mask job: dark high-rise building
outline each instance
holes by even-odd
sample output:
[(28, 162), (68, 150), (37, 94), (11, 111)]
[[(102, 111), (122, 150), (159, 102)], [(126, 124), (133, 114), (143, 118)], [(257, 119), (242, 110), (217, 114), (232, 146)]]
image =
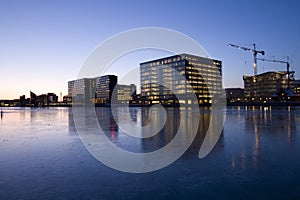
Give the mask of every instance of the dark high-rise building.
[[(214, 98), (215, 97), (222, 97), (222, 65), (221, 61), (187, 54), (181, 54), (146, 62), (140, 64), (141, 86), (141, 100), (144, 105), (153, 104), (158, 104), (171, 105), (180, 103), (189, 104), (211, 104)], [(197, 98), (196, 102), (192, 102), (188, 97), (191, 92), (195, 94)], [(168, 86), (166, 88), (162, 85)], [(181, 100), (186, 99), (188, 100)]]
[(36, 106), (37, 102), (37, 95), (31, 91), (30, 92), (30, 104), (34, 106)]
[(110, 103), (114, 87), (116, 86), (117, 82), (117, 76), (113, 75), (104, 75), (106, 76), (97, 77), (95, 78), (96, 86), (96, 97), (99, 103)]
[[(288, 79), (287, 72), (285, 71), (270, 71), (272, 72), (267, 72), (254, 76), (249, 76), (245, 75), (243, 76), (245, 92), (245, 100), (249, 102), (264, 102), (271, 101), (272, 99), (272, 95), (278, 91), (282, 89), (287, 89), (288, 87)], [(289, 82), (290, 86), (290, 90), (294, 90), (294, 81), (293, 76), (294, 72), (290, 72), (290, 78)]]

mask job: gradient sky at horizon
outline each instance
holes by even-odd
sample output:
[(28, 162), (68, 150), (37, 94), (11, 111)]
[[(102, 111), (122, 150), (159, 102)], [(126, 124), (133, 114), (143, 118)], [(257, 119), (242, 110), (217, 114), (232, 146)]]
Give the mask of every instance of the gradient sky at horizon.
[[(252, 61), (253, 57), (251, 53), (227, 46), (229, 42), (251, 48), (254, 42), (258, 48), (266, 52), (265, 58), (271, 59), (274, 55), (277, 60), (289, 55), (291, 62), (291, 69), (296, 71), (296, 79), (300, 78), (300, 57), (299, 53), (300, 45), (300, 1), (295, 0), (269, 1), (261, 1), (257, 0), (249, 1), (216, 1), (212, 0), (202, 1), (161, 1), (157, 0), (151, 1), (137, 0), (129, 1), (69, 1), (65, 0), (21, 1), (13, 0), (9, 1), (1, 0), (0, 5), (0, 99), (12, 99), (24, 94), (28, 97), (30, 90), (38, 94), (51, 92), (67, 94), (67, 81), (75, 79), (83, 62), (95, 47), (109, 37), (120, 32), (135, 28), (148, 27), (160, 27), (172, 29), (183, 33), (191, 37), (203, 46), (213, 58), (223, 60), (223, 81), (224, 87), (243, 87), (243, 74), (253, 75)], [(273, 70), (286, 70), (285, 65), (258, 61), (258, 73)], [(141, 62), (155, 58), (156, 54), (145, 54), (139, 58)], [(121, 69), (126, 71), (126, 66)], [(115, 73), (118, 75), (118, 69)]]

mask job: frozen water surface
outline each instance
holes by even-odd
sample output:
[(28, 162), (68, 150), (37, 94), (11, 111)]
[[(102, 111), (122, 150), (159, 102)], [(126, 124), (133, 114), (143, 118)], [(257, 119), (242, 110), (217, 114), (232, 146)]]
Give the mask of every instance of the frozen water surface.
[[(82, 144), (76, 131), (70, 108), (2, 108), (4, 114), (0, 122), (0, 199), (300, 199), (300, 107), (229, 107), (226, 112), (226, 120), (223, 132), (217, 144), (209, 155), (203, 159), (198, 159), (198, 152), (205, 134), (209, 120), (209, 113), (202, 109), (198, 133), (194, 142), (181, 158), (166, 168), (154, 172), (143, 174), (130, 174), (117, 171), (104, 165), (91, 156)], [(168, 120), (163, 130), (157, 135), (148, 139), (139, 139), (129, 136), (117, 127), (108, 108), (95, 108), (101, 126), (110, 140), (119, 147), (133, 152), (149, 152), (160, 148), (172, 140), (178, 127), (178, 111), (174, 108), (168, 108)], [(130, 108), (132, 118), (139, 124), (146, 124), (148, 119), (145, 115), (148, 108)]]

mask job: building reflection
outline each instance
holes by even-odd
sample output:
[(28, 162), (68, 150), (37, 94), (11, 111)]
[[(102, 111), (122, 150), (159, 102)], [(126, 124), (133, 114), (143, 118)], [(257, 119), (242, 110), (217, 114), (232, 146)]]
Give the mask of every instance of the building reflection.
[[(183, 156), (187, 158), (198, 156), (201, 146), (208, 130), (211, 118), (211, 112), (210, 108), (206, 107), (202, 107), (200, 111), (200, 120), (198, 117), (192, 117), (196, 114), (191, 110), (184, 110), (177, 108), (171, 107), (173, 108), (166, 108), (167, 114), (167, 119), (165, 124), (162, 130), (154, 136), (150, 138), (145, 138), (141, 140), (141, 143), (143, 152), (149, 152), (157, 150), (163, 147), (171, 142), (175, 136), (180, 126), (184, 136), (181, 140), (187, 140), (193, 137), (193, 132), (196, 131), (197, 133), (192, 143), (189, 147), (185, 152)], [(142, 109), (142, 120), (143, 126), (147, 125), (151, 121), (153, 122), (162, 120), (159, 115), (154, 115), (154, 118), (150, 119), (149, 114), (149, 109)], [(216, 148), (221, 148), (223, 144), (222, 140), (224, 135), (222, 133), (216, 145)], [(185, 117), (181, 120), (181, 116)], [(195, 120), (199, 119), (199, 122)]]
[[(191, 145), (187, 150), (184, 155), (184, 156), (189, 158), (197, 156), (198, 158), (199, 151), (207, 134), (212, 118), (211, 109), (211, 107), (202, 107), (201, 110), (199, 126), (197, 130), (197, 134)], [(218, 140), (213, 149), (213, 151), (218, 151), (224, 147), (223, 137), (224, 135), (224, 130), (222, 130), (221, 134)], [(190, 127), (188, 126), (186, 126), (186, 132), (188, 132), (190, 131)]]
[(116, 112), (113, 116), (113, 114), (110, 108), (102, 107), (97, 107), (96, 110), (96, 114), (98, 121), (99, 124), (101, 128), (107, 137), (112, 141), (117, 139), (119, 130), (116, 122), (114, 119), (114, 117), (118, 118), (118, 113)]
[(257, 167), (259, 159), (261, 155), (261, 149), (265, 148), (269, 145), (274, 145), (269, 143), (270, 141), (274, 141), (275, 138), (280, 138), (284, 143), (285, 139), (291, 146), (293, 137), (293, 133), (296, 133), (296, 122), (295, 118), (291, 117), (291, 113), (295, 111), (293, 107), (287, 106), (289, 107), (270, 107), (272, 106), (267, 107), (261, 106), (257, 107), (253, 106), (251, 107), (246, 107), (245, 118), (245, 130), (247, 130), (247, 133), (253, 133), (253, 142), (254, 140), (253, 149), (253, 154), (252, 163), (254, 167)]
[(71, 109), (70, 109), (68, 113), (68, 125), (69, 135), (74, 136), (72, 135), (77, 135), (77, 131), (75, 125), (74, 119), (73, 117), (73, 113)]
[[(193, 137), (193, 133), (197, 132), (197, 133), (192, 143), (183, 155), (188, 158), (198, 156), (200, 148), (206, 135), (211, 119), (210, 108), (201, 108), (201, 112), (200, 117), (193, 117), (196, 115), (200, 115), (190, 110), (183, 110), (179, 108), (170, 107), (166, 109), (167, 118), (163, 128), (153, 136), (148, 138), (136, 138), (129, 135), (118, 127), (117, 121), (122, 120), (125, 113), (129, 111), (131, 119), (137, 126), (145, 126), (152, 122), (153, 124), (152, 128), (154, 129), (158, 128), (158, 122), (162, 121), (163, 119), (159, 112), (150, 113), (150, 107), (138, 108), (117, 108), (117, 112), (112, 113), (111, 108), (105, 107), (97, 107), (95, 109), (98, 122), (102, 130), (109, 140), (119, 147), (128, 151), (142, 153), (151, 152), (159, 149), (170, 143), (174, 138), (179, 128), (183, 133), (180, 139), (184, 143)], [(86, 129), (95, 130), (99, 128), (90, 126), (94, 124), (91, 113), (91, 109), (87, 110), (83, 108), (77, 113), (85, 117), (78, 118), (75, 125), (72, 110), (69, 110), (68, 118), (69, 126), (69, 134), (73, 135), (77, 134), (76, 126), (81, 126)], [(222, 147), (222, 139), (222, 134), (216, 146), (218, 148)], [(96, 131), (95, 135), (101, 132)], [(180, 118), (184, 115), (184, 119)], [(151, 113), (152, 118), (149, 117)]]
[[(200, 149), (205, 137), (211, 121), (211, 112), (210, 108), (201, 107), (199, 119), (195, 117), (195, 113), (191, 110), (182, 110), (181, 108), (173, 107), (166, 108), (166, 121), (162, 129), (156, 134), (148, 138), (139, 138), (133, 137), (124, 131), (122, 127), (119, 127), (116, 121), (120, 121), (124, 119), (124, 114), (129, 111), (131, 120), (138, 126), (145, 126), (153, 123), (152, 129), (156, 129), (163, 118), (159, 112), (151, 113), (149, 107), (137, 108), (118, 108), (117, 112), (113, 114), (111, 108), (103, 107), (96, 107), (94, 113), (96, 109), (97, 122), (109, 140), (122, 149), (133, 152), (141, 153), (152, 152), (162, 148), (170, 143), (176, 135), (179, 129), (184, 133), (181, 139), (183, 143), (192, 137), (195, 130), (197, 133), (192, 143), (184, 154), (185, 158), (197, 157)], [(235, 145), (240, 145), (241, 150), (235, 151), (229, 159), (231, 163), (232, 168), (240, 167), (244, 168), (250, 165), (256, 168), (259, 164), (260, 158), (266, 148), (273, 148), (277, 141), (286, 142), (289, 146), (294, 143), (293, 139), (297, 131), (297, 111), (295, 107), (251, 107), (232, 107), (227, 111), (240, 124), (236, 124), (241, 131), (237, 133), (238, 141), (233, 141)], [(84, 124), (84, 127), (90, 130), (97, 130), (98, 127), (91, 127), (93, 119), (89, 112), (86, 113), (82, 112), (86, 117), (80, 123)], [(76, 134), (76, 130), (71, 110), (69, 111), (69, 130), (70, 134)], [(214, 148), (214, 152), (224, 149), (224, 133), (223, 131), (217, 143)], [(34, 111), (30, 115), (37, 115)], [(233, 148), (228, 145), (229, 149)], [(183, 115), (185, 119), (181, 119)], [(97, 134), (101, 133), (97, 131)]]
[[(167, 117), (166, 122), (163, 128), (160, 132), (149, 138), (145, 138), (141, 139), (141, 147), (143, 152), (151, 152), (159, 149), (163, 147), (169, 143), (174, 137), (175, 136), (179, 126), (180, 122), (180, 115), (178, 108), (167, 108), (166, 111)], [(150, 108), (145, 108), (141, 110), (142, 124), (142, 126), (145, 126), (149, 124), (149, 123), (153, 123), (153, 125), (156, 129), (158, 122), (162, 120), (162, 118), (159, 114), (159, 113), (155, 112), (152, 114), (152, 118), (150, 118)]]
[[(77, 131), (76, 127), (81, 126), (86, 128), (90, 128), (93, 130), (98, 130), (99, 127), (96, 127), (98, 122), (102, 130), (107, 137), (111, 140), (115, 140), (118, 136), (118, 128), (117, 124), (114, 119), (114, 117), (110, 108), (102, 107), (98, 107), (94, 110), (90, 108), (86, 108), (82, 107), (83, 108), (76, 108), (81, 110), (79, 112), (77, 109), (76, 113), (78, 114), (76, 124), (75, 124), (74, 120), (73, 111), (69, 110), (68, 118), (69, 126), (69, 134), (72, 135), (77, 135)], [(95, 122), (95, 117), (97, 118)], [(94, 114), (92, 113), (95, 112)], [(90, 126), (92, 125), (93, 127)]]
[(287, 120), (288, 124), (287, 129), (289, 141), (291, 143), (292, 138), (291, 129), (291, 108), (292, 107), (288, 106), (288, 113)]
[(265, 107), (262, 106), (258, 107), (251, 107), (251, 109), (248, 108), (246, 113), (245, 114), (245, 119), (247, 123), (245, 123), (247, 129), (252, 127), (254, 131), (255, 135), (255, 139), (256, 137), (259, 143), (259, 134), (265, 132), (271, 131), (275, 134), (283, 134), (287, 135), (287, 137), (291, 142), (292, 136), (292, 134), (291, 134), (296, 127), (296, 123), (295, 118), (291, 118), (291, 113), (295, 111), (293, 107), (287, 106), (289, 107), (278, 107), (274, 108), (270, 107)]

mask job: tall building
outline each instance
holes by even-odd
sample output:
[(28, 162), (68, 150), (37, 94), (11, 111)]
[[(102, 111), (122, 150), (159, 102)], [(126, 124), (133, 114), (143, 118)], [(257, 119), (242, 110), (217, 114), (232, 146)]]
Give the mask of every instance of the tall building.
[(128, 104), (132, 100), (136, 93), (136, 86), (135, 84), (125, 85), (117, 84), (116, 87), (116, 99), (117, 101), (113, 103), (125, 104)]
[(63, 98), (63, 102), (66, 103), (71, 104), (72, 102), (73, 89), (75, 82), (75, 80), (71, 80), (73, 81), (68, 81), (68, 95), (64, 96)]
[(68, 96), (73, 96), (71, 97), (76, 98), (75, 101), (81, 105), (90, 105), (94, 99), (95, 97), (95, 79), (93, 78), (84, 78), (80, 79), (71, 81), (68, 82)]
[[(141, 88), (141, 96), (142, 104), (146, 105), (153, 104), (157, 104), (172, 105), (180, 103), (189, 104), (211, 104), (215, 96), (221, 97), (222, 93), (222, 65), (221, 61), (187, 54), (180, 54), (177, 55), (141, 63), (140, 64)], [(189, 99), (185, 102), (186, 97), (192, 93), (196, 94), (197, 99), (194, 103)], [(167, 86), (169, 87), (164, 87), (163, 85)]]
[[(245, 100), (249, 102), (264, 102), (271, 101), (272, 99), (272, 95), (276, 92), (282, 89), (287, 89), (288, 87), (288, 78), (287, 73), (286, 71), (282, 71), (274, 72), (276, 71), (272, 71), (253, 76), (247, 76), (245, 75), (243, 76), (245, 92)], [(290, 89), (293, 90), (294, 88), (294, 79), (290, 78)], [(293, 76), (294, 72), (290, 72), (290, 77), (294, 77)]]
[(73, 95), (72, 91), (75, 83), (75, 80), (71, 80), (73, 81), (68, 81), (68, 96), (72, 97), (72, 93)]
[(98, 101), (98, 103), (110, 103), (111, 101), (112, 94), (113, 90), (117, 83), (117, 76), (113, 75), (104, 75), (106, 76), (97, 77), (95, 78), (96, 84), (96, 97)]
[(30, 92), (30, 104), (35, 106), (37, 103), (37, 95), (31, 91)]

